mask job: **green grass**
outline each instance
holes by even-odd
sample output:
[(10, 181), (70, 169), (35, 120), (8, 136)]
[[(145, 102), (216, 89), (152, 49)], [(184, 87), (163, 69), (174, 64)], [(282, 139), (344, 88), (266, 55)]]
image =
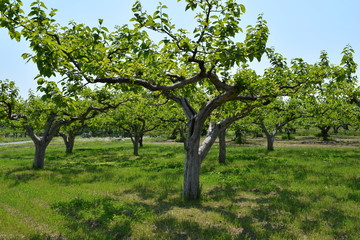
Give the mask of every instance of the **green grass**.
[(5, 137), (1, 135), (0, 136), (0, 143), (15, 142), (26, 141), (30, 141), (32, 140), (28, 137)]
[(181, 198), (181, 194), (184, 153), (182, 145), (156, 144), (145, 143), (144, 148), (140, 149), (141, 156), (137, 157), (132, 156), (132, 145), (126, 142), (103, 142), (99, 141), (77, 142), (73, 154), (65, 154), (62, 142), (58, 141), (48, 147), (44, 171), (31, 169), (33, 150), (32, 144), (0, 146), (0, 239), (360, 239), (360, 149), (282, 148), (269, 153), (262, 147), (229, 146), (227, 164), (221, 166), (217, 162), (217, 150), (216, 145), (203, 164), (201, 178), (202, 188), (202, 199), (197, 202), (184, 202)]

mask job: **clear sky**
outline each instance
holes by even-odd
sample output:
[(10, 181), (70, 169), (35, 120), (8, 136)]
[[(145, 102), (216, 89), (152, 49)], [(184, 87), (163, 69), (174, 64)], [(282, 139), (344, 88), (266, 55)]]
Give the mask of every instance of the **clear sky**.
[[(243, 18), (243, 28), (250, 24), (255, 24), (258, 13), (263, 13), (270, 29), (270, 37), (267, 46), (272, 46), (287, 59), (300, 57), (310, 63), (317, 61), (321, 50), (326, 50), (332, 62), (339, 64), (342, 50), (348, 43), (355, 49), (355, 60), (360, 64), (360, 0), (238, 0), (246, 6), (247, 11)], [(111, 27), (128, 23), (132, 15), (131, 7), (134, 1), (130, 0), (104, 0), (100, 1), (90, 0), (43, 0), (48, 7), (59, 9), (56, 19), (62, 24), (67, 24), (71, 19), (92, 26), (96, 25), (99, 18), (104, 19), (104, 25), (111, 29)], [(27, 42), (18, 43), (9, 39), (4, 29), (0, 29), (0, 79), (7, 79), (14, 80), (21, 91), (22, 96), (26, 97), (28, 90), (36, 88), (36, 83), (33, 79), (37, 73), (36, 66), (32, 63), (27, 63), (21, 58), (21, 54), (29, 51)], [(185, 5), (174, 0), (163, 0), (163, 3), (169, 6), (168, 13), (177, 25), (186, 28), (194, 25), (194, 20), (190, 14), (183, 11)], [(150, 13), (160, 0), (143, 0), (144, 6)], [(267, 64), (267, 62), (253, 64), (253, 68), (260, 72)], [(31, 1), (23, 0), (25, 5)]]

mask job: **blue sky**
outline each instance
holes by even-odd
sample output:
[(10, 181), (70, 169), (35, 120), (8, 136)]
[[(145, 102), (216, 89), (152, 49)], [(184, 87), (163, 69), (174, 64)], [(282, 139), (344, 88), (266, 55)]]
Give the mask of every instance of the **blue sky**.
[[(250, 24), (255, 24), (258, 13), (263, 13), (270, 29), (270, 35), (268, 46), (272, 46), (288, 59), (300, 57), (310, 63), (316, 62), (321, 50), (327, 50), (332, 63), (339, 63), (342, 49), (349, 43), (354, 49), (356, 62), (360, 63), (360, 13), (360, 0), (244, 0), (239, 2), (246, 6), (247, 11), (243, 18), (243, 28)], [(134, 1), (130, 0), (102, 0), (99, 6), (99, 1), (91, 0), (44, 0), (45, 4), (50, 8), (55, 8), (59, 10), (56, 18), (63, 24), (67, 24), (71, 20), (88, 24), (92, 26), (97, 24), (97, 19), (104, 18), (104, 25), (110, 28), (116, 25), (127, 24), (132, 16), (131, 6)], [(18, 43), (9, 39), (5, 30), (0, 29), (0, 79), (8, 79), (16, 81), (22, 96), (26, 97), (28, 90), (36, 88), (36, 83), (33, 79), (37, 73), (37, 69), (33, 63), (26, 63), (21, 57), (22, 53), (29, 52), (26, 42)], [(187, 28), (195, 25), (191, 14), (183, 12), (184, 4), (179, 3), (175, 0), (163, 0), (163, 3), (169, 6), (168, 12), (178, 26)], [(145, 8), (151, 11), (157, 4), (159, 0), (143, 0)], [(261, 73), (262, 69), (267, 66), (267, 62), (253, 63), (252, 67)], [(23, 0), (25, 4), (32, 1)]]

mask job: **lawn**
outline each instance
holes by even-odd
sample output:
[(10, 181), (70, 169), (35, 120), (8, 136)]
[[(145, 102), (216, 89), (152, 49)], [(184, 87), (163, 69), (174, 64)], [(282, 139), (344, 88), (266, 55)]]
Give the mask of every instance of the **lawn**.
[(151, 143), (146, 141), (138, 157), (132, 156), (131, 143), (124, 141), (80, 141), (75, 144), (74, 154), (66, 154), (62, 141), (55, 141), (47, 150), (44, 170), (33, 170), (31, 167), (34, 149), (31, 143), (7, 146), (0, 146), (0, 239), (264, 239), (360, 239), (360, 148), (337, 148), (281, 147), (272, 152), (266, 151), (263, 146), (245, 145), (229, 145), (227, 163), (221, 166), (217, 162), (217, 146), (215, 146), (203, 163), (201, 176), (202, 190), (202, 199), (196, 202), (184, 202), (181, 197), (184, 152), (182, 144)]

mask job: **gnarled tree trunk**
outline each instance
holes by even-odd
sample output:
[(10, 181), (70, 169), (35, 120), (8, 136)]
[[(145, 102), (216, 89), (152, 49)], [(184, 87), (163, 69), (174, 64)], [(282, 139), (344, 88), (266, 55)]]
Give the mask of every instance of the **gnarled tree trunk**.
[(274, 150), (274, 147), (275, 135), (271, 134), (266, 134), (267, 142), (267, 150), (272, 151)]
[[(196, 200), (200, 198), (201, 191), (200, 186), (200, 171), (202, 159), (205, 156), (201, 156), (200, 144), (201, 132), (203, 124), (198, 122), (196, 117), (188, 122), (188, 134), (184, 143), (186, 154), (185, 164), (184, 171), (183, 194), (184, 199), (189, 200)], [(208, 134), (212, 133), (209, 130)]]
[(198, 151), (199, 151), (197, 140), (198, 139), (188, 139), (188, 146), (186, 150), (186, 156), (184, 174), (183, 193), (183, 197), (187, 200), (195, 200), (200, 198), (200, 192), (201, 194), (200, 185), (200, 173), (201, 161), (200, 156)]
[(207, 155), (219, 134), (221, 130), (225, 131), (226, 127), (220, 123), (216, 124), (210, 123), (209, 128), (207, 135), (200, 145), (201, 132), (203, 124), (196, 123), (196, 121), (192, 121), (189, 125), (189, 133), (185, 142), (185, 146), (186, 154), (184, 174), (183, 197), (187, 200), (196, 200), (200, 198), (201, 191), (200, 186), (200, 172), (201, 164)]
[(65, 133), (59, 132), (59, 134), (63, 139), (64, 143), (66, 147), (66, 153), (72, 153), (75, 141), (75, 136), (76, 138), (75, 134), (71, 134), (67, 135)]
[(44, 167), (45, 152), (47, 147), (47, 144), (42, 141), (36, 141), (35, 143), (34, 141), (35, 148), (35, 152), (33, 166), (34, 169), (43, 169)]
[(141, 138), (139, 134), (135, 134), (134, 136), (131, 136), (131, 140), (133, 144), (133, 152), (134, 156), (139, 156), (139, 143)]
[(275, 127), (272, 132), (268, 131), (264, 123), (261, 123), (260, 125), (262, 129), (266, 136), (267, 142), (267, 149), (268, 151), (272, 151), (274, 150), (274, 146), (275, 136), (279, 128), (279, 126), (275, 126)]
[(55, 121), (56, 115), (56, 113), (52, 113), (47, 120), (46, 126), (44, 131), (43, 132), (41, 137), (37, 136), (33, 128), (29, 125), (25, 125), (25, 128), (27, 133), (31, 138), (35, 146), (35, 153), (34, 157), (33, 168), (38, 169), (43, 169), (44, 167), (45, 155), (46, 149), (49, 144), (58, 131), (60, 127), (64, 122), (64, 120), (59, 120)]

